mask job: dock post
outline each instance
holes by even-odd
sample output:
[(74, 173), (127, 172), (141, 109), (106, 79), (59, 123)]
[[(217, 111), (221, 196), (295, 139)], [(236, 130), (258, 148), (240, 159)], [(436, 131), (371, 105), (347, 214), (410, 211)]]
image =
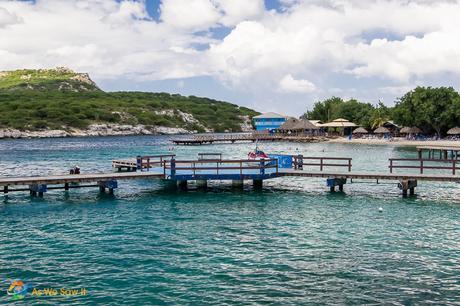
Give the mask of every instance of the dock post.
[(346, 184), (347, 180), (346, 178), (328, 178), (326, 182), (328, 187), (330, 187), (330, 192), (335, 192), (335, 187), (337, 186), (339, 187), (339, 191), (343, 192), (343, 185)]
[(196, 180), (196, 184), (197, 188), (204, 189), (208, 188), (207, 187), (207, 180)]
[(4, 194), (7, 194), (9, 192), (8, 187), (9, 186), (4, 186), (4, 192), (3, 190)]
[(401, 180), (399, 184), (398, 183), (398, 188), (402, 190), (402, 195), (403, 197), (407, 197), (409, 191), (410, 196), (415, 195), (415, 187), (417, 187), (417, 180), (412, 179), (408, 179), (406, 180)]
[(303, 155), (301, 154), (300, 153), (297, 157), (297, 169), (302, 170), (303, 170)]
[(254, 179), (253, 182), (253, 187), (256, 189), (261, 189), (263, 186), (263, 180), (259, 179), (261, 180), (257, 179)]
[(235, 188), (242, 188), (244, 183), (245, 182), (241, 179), (242, 180), (232, 180), (232, 187)]
[(109, 193), (113, 195), (114, 189), (118, 188), (118, 182), (115, 180), (109, 180), (107, 181), (99, 181), (98, 183), (100, 192), (105, 192), (106, 189), (109, 189)]
[(65, 191), (68, 191), (69, 189), (69, 183), (65, 183), (64, 187)]
[(260, 174), (263, 175), (265, 174), (265, 161), (262, 159), (260, 159)]
[(187, 190), (187, 180), (178, 180), (177, 182), (177, 186), (178, 186), (180, 190)]
[(38, 193), (38, 196), (42, 197), (45, 192), (47, 192), (47, 185), (41, 184), (31, 184), (33, 185), (29, 185), (30, 195), (33, 196), (37, 196)]
[(170, 176), (173, 180), (175, 178), (176, 174), (176, 161), (174, 157), (172, 157), (170, 161)]

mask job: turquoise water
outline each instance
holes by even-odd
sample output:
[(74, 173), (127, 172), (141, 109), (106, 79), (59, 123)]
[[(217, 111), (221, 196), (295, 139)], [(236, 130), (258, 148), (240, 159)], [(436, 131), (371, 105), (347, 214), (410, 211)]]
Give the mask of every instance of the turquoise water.
[[(26, 193), (11, 193), (0, 201), (0, 284), (0, 303), (12, 302), (6, 294), (9, 283), (4, 280), (20, 279), (39, 288), (88, 289), (85, 296), (26, 296), (18, 305), (58, 305), (251, 304), (271, 303), (276, 304), (458, 304), (460, 300), (460, 207), (458, 184), (419, 183), (416, 197), (402, 199), (395, 184), (364, 184), (358, 181), (345, 186), (345, 193), (328, 194), (324, 179), (283, 178), (267, 182), (262, 191), (253, 191), (249, 185), (239, 192), (223, 182), (213, 182), (207, 191), (192, 190), (188, 192), (174, 191), (161, 181), (121, 181), (115, 195), (101, 194), (95, 189), (49, 191), (43, 198), (32, 198)], [(62, 139), (0, 141), (0, 175), (28, 175), (50, 173), (66, 173), (68, 168), (77, 164), (85, 171), (110, 171), (111, 159), (168, 152), (171, 147), (167, 137), (109, 137)], [(312, 156), (353, 156), (353, 170), (388, 172), (388, 157), (414, 157), (415, 150), (388, 146), (359, 146), (344, 144), (301, 144), (270, 143), (261, 145), (265, 151), (280, 153), (299, 153)], [(198, 152), (224, 152), (227, 157), (244, 157), (253, 144), (223, 144), (210, 146), (173, 148), (178, 157), (195, 157)]]

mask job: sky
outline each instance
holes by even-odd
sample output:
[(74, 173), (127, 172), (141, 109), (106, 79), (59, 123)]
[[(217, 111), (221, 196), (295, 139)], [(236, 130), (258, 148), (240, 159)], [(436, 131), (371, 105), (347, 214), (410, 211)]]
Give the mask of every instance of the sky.
[(22, 1), (0, 0), (0, 70), (11, 70), (27, 68), (49, 68), (64, 66), (79, 72), (87, 72), (105, 92), (119, 90), (165, 92), (207, 97), (227, 101), (252, 108), (262, 112), (273, 111), (298, 117), (316, 102), (334, 95), (346, 99), (352, 98), (376, 104), (380, 101), (390, 106), (406, 92), (418, 86), (450, 86), (460, 90), (460, 0), (199, 0), (46, 0)]

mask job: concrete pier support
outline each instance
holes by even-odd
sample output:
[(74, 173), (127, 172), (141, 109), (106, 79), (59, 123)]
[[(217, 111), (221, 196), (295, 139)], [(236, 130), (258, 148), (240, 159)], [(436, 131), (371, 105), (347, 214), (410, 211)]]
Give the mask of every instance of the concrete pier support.
[(407, 179), (409, 180), (401, 180), (399, 184), (398, 183), (398, 188), (402, 190), (402, 195), (403, 197), (407, 197), (408, 193), (408, 191), (411, 196), (415, 195), (415, 187), (417, 187), (417, 180), (411, 179)]
[(328, 178), (327, 181), (327, 186), (330, 187), (330, 192), (335, 192), (335, 187), (338, 186), (340, 192), (343, 192), (344, 188), (345, 183), (346, 185), (347, 179), (343, 178)]
[(34, 185), (29, 185), (30, 195), (32, 196), (36, 196), (43, 197), (44, 193), (47, 192), (47, 185), (41, 184), (32, 184)]
[(253, 180), (253, 187), (257, 189), (261, 189), (263, 186), (263, 180)]
[(208, 188), (207, 187), (207, 180), (196, 180), (196, 184), (197, 188), (204, 189)]
[(243, 180), (232, 180), (232, 187), (235, 188), (243, 188), (244, 182)]
[(112, 194), (114, 193), (114, 189), (118, 188), (118, 182), (115, 180), (111, 180), (107, 181), (99, 181), (98, 183), (100, 192), (105, 192), (106, 189), (109, 189), (109, 193)]
[(177, 183), (177, 187), (182, 190), (187, 190), (187, 180), (178, 180)]

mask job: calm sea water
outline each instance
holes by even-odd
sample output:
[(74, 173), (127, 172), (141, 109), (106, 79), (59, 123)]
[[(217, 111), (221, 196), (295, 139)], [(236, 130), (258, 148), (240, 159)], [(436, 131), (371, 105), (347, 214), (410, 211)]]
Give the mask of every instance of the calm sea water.
[[(42, 198), (32, 198), (26, 193), (12, 193), (0, 199), (0, 304), (13, 302), (6, 294), (10, 279), (19, 279), (39, 289), (86, 289), (88, 294), (81, 296), (33, 296), (29, 293), (18, 305), (58, 305), (241, 304), (271, 303), (280, 305), (299, 304), (460, 304), (460, 184), (419, 183), (416, 197), (402, 199), (395, 184), (364, 184), (358, 181), (345, 186), (345, 193), (328, 194), (324, 180), (316, 179), (284, 178), (267, 182), (262, 191), (253, 191), (249, 185), (243, 191), (234, 191), (227, 183), (214, 182), (207, 191), (192, 190), (188, 192), (173, 191), (160, 181), (121, 182), (114, 196), (102, 194), (93, 189), (50, 191)], [(141, 154), (167, 153), (171, 147), (167, 137), (109, 137), (93, 138), (0, 141), (0, 176), (10, 176), (65, 172), (76, 163), (85, 171), (110, 171), (111, 159), (135, 156)], [(354, 170), (388, 172), (388, 157), (414, 157), (415, 150), (388, 146), (358, 146), (346, 144), (301, 144), (269, 143), (261, 145), (266, 152), (299, 153), (312, 156), (353, 156)], [(222, 144), (210, 146), (173, 148), (178, 157), (195, 157), (198, 152), (222, 152), (228, 157), (245, 157), (253, 144)]]

